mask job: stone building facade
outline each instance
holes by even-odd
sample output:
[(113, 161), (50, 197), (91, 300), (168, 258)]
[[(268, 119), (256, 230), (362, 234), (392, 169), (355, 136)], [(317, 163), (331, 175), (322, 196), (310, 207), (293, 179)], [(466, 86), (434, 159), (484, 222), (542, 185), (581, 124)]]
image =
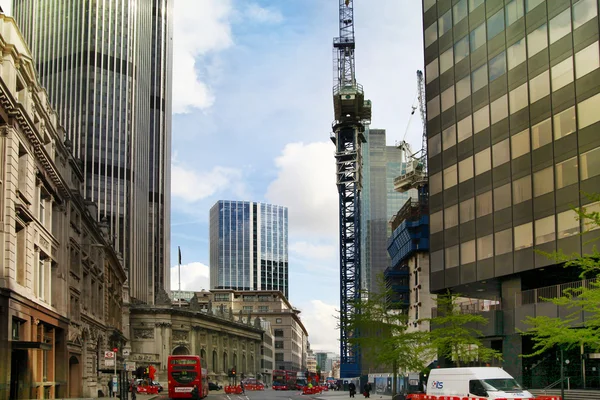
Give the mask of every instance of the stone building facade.
[(0, 391), (0, 399), (36, 399), (98, 396), (98, 385), (108, 377), (102, 375), (101, 354), (113, 346), (122, 347), (126, 340), (123, 332), (123, 304), (126, 276), (118, 255), (112, 250), (106, 230), (94, 218), (93, 205), (82, 201), (83, 178), (79, 164), (70, 154), (69, 143), (64, 142), (65, 132), (58, 124), (58, 117), (50, 105), (45, 90), (40, 87), (30, 52), (13, 19), (0, 13), (0, 45), (2, 52), (0, 71), (0, 341)]

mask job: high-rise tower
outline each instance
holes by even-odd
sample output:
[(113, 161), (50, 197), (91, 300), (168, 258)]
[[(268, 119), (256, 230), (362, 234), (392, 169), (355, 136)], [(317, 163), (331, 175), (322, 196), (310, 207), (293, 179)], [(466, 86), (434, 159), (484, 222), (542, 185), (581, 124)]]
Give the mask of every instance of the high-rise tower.
[(171, 102), (172, 40), (172, 0), (67, 0), (55, 1), (15, 0), (13, 13), (32, 51), (42, 84), (47, 90), (65, 128), (75, 156), (82, 160), (85, 174), (85, 196), (98, 204), (99, 217), (108, 223), (116, 250), (122, 254), (125, 266), (129, 271), (130, 296), (144, 302), (153, 303), (158, 291), (169, 290)]
[(261, 290), (279, 290), (288, 298), (289, 281), (288, 274), (288, 211), (286, 207), (262, 203), (243, 201), (224, 201), (220, 200), (210, 209), (210, 289)]

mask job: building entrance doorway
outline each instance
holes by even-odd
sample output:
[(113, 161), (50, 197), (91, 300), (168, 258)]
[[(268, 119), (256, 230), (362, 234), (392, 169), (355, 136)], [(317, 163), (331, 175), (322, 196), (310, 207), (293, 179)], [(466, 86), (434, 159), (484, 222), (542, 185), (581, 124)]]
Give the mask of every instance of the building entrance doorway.
[(10, 392), (10, 399), (29, 398), (29, 389), (25, 390), (26, 385), (24, 384), (27, 377), (26, 375), (28, 366), (28, 354), (26, 350), (13, 350), (11, 360), (11, 369)]
[(79, 359), (75, 356), (71, 356), (69, 360), (69, 397), (81, 397), (82, 395), (81, 391), (82, 387), (82, 377), (81, 364), (79, 363)]

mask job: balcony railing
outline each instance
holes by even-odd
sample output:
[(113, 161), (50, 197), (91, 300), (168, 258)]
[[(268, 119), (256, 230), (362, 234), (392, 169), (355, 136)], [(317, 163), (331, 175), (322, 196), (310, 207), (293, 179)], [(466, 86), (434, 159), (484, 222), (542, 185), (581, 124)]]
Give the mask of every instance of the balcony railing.
[(523, 305), (543, 303), (550, 302), (550, 299), (558, 298), (566, 294), (566, 290), (580, 289), (582, 288), (589, 289), (596, 286), (592, 285), (597, 282), (597, 278), (571, 282), (558, 285), (547, 286), (540, 288), (523, 291), (515, 295), (515, 308)]
[[(500, 299), (468, 299), (466, 300), (458, 300), (456, 305), (456, 309), (462, 314), (474, 314), (489, 311), (501, 310), (502, 308)], [(432, 317), (438, 317), (437, 307), (432, 307)]]

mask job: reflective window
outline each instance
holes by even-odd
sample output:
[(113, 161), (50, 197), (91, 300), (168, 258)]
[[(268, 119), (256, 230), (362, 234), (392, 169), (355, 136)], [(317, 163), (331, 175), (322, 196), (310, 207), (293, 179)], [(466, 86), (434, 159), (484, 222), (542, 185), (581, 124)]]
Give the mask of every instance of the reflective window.
[(567, 85), (573, 81), (573, 60), (572, 56), (557, 64), (551, 68), (552, 90), (553, 92)]
[(579, 215), (573, 210), (570, 210), (557, 214), (558, 236), (557, 234), (558, 239), (559, 239), (575, 235), (579, 233), (579, 224), (580, 226)]
[(549, 167), (539, 171), (533, 173), (534, 195), (536, 197), (552, 192), (554, 189), (554, 184), (553, 167)]
[(430, 227), (431, 233), (441, 232), (443, 229), (443, 211), (439, 211), (430, 215)]
[(544, 3), (545, 0), (526, 0), (526, 12), (528, 12), (532, 10), (539, 5), (543, 3)]
[(504, 31), (504, 9), (501, 9), (487, 20), (487, 37), (489, 41), (501, 32)]
[(452, 47), (440, 55), (440, 74), (442, 74), (453, 66), (453, 49)]
[(445, 263), (446, 269), (457, 267), (459, 264), (459, 245), (454, 245), (456, 246), (452, 246), (445, 249)]
[(448, 10), (445, 14), (440, 17), (438, 21), (439, 27), (439, 34), (440, 38), (442, 36), (452, 28), (452, 17), (451, 10)]
[(469, 0), (469, 11), (471, 12), (477, 8), (479, 6), (484, 3), (485, 0)]
[(582, 129), (599, 121), (600, 121), (600, 112), (597, 111), (600, 110), (600, 94), (597, 94), (579, 103), (577, 109), (578, 128)]
[(428, 10), (434, 5), (435, 5), (437, 0), (424, 0), (424, 2), (423, 6), (424, 12)]
[(531, 104), (546, 96), (550, 95), (549, 75), (549, 71), (546, 71), (541, 74), (529, 80), (530, 98)]
[(488, 81), (487, 72), (487, 65), (485, 64), (472, 72), (472, 91), (473, 93), (487, 85)]
[(456, 102), (459, 102), (466, 98), (471, 94), (470, 81), (470, 77), (469, 75), (467, 76), (456, 83)]
[(507, 95), (504, 95), (491, 103), (491, 121), (492, 125), (500, 121), (508, 116), (508, 112)]
[(525, 224), (514, 227), (514, 249), (515, 251), (533, 246), (533, 228), (531, 222)]
[(522, 63), (526, 60), (526, 52), (525, 43), (526, 43), (524, 38), (523, 38), (511, 46), (507, 50), (507, 59), (508, 69), (510, 70), (514, 68)]
[(496, 79), (506, 73), (506, 60), (505, 53), (503, 52), (489, 61), (489, 76), (490, 82)]
[(559, 113), (554, 116), (554, 139), (556, 140), (563, 137), (575, 132), (576, 128), (575, 107), (571, 107)]
[[(595, 213), (599, 213), (600, 215), (600, 202), (596, 202), (594, 203), (588, 204), (584, 206), (582, 211), (583, 211), (587, 214)], [(583, 229), (585, 232), (600, 229), (600, 226), (597, 224), (592, 220), (586, 218), (583, 222)]]
[(482, 108), (478, 110), (473, 113), (473, 121), (474, 133), (477, 133), (489, 127), (490, 120), (489, 119), (489, 106), (487, 105)]
[(435, 22), (425, 30), (424, 39), (425, 46), (426, 48), (432, 44), (437, 40), (437, 22)]
[(461, 0), (453, 6), (453, 12), (454, 26), (468, 15), (467, 5), (467, 1), (465, 0)]
[(439, 193), (442, 191), (442, 172), (437, 172), (439, 173), (433, 174), (429, 177), (429, 187), (431, 195)]
[(469, 36), (467, 35), (455, 43), (454, 48), (455, 63), (457, 63), (469, 55)]
[(576, 62), (575, 73), (577, 79), (578, 79), (600, 67), (600, 62), (599, 45), (597, 41), (591, 45), (583, 49), (575, 54), (575, 64)]
[(528, 153), (530, 150), (530, 145), (529, 128), (523, 131), (516, 134), (511, 137), (511, 142), (512, 158), (515, 159), (523, 155)]
[(585, 153), (581, 154), (581, 180), (583, 180), (596, 176), (600, 174), (600, 148), (596, 148), (592, 150)]
[(529, 102), (528, 101), (528, 85), (526, 81), (524, 84), (520, 86), (509, 92), (509, 97), (510, 113), (512, 114), (528, 106)]
[(442, 112), (454, 106), (455, 102), (454, 93), (454, 86), (451, 86), (451, 87), (443, 91), (441, 95)]
[(547, 31), (547, 26), (545, 23), (527, 36), (527, 40), (528, 56), (531, 57), (544, 49), (548, 46)]
[(493, 235), (488, 235), (477, 239), (477, 259), (482, 260), (493, 257), (494, 246), (493, 245)]
[(552, 134), (551, 119), (549, 118), (535, 125), (531, 128), (532, 134), (532, 146), (534, 150), (547, 144), (551, 143), (552, 139)]
[(447, 229), (458, 225), (458, 205), (454, 205), (449, 207), (444, 210), (444, 228)]
[(554, 215), (534, 221), (535, 223), (535, 244), (537, 245), (549, 242), (555, 240), (555, 219)]
[(531, 179), (531, 175), (528, 175), (522, 178), (517, 179), (512, 182), (513, 186), (513, 203), (518, 204), (525, 201), (530, 200), (532, 196)]
[(469, 199), (461, 202), (459, 206), (460, 208), (460, 223), (464, 223), (472, 220), (475, 218), (475, 214), (474, 197)]
[(491, 165), (490, 148), (487, 148), (475, 154), (475, 174), (478, 175), (491, 169)]
[(476, 215), (478, 218), (492, 213), (492, 191), (490, 190), (480, 195), (476, 196)]
[(429, 154), (429, 157), (435, 156), (441, 152), (441, 134), (436, 134), (428, 140), (428, 146), (427, 150)]
[(497, 232), (494, 234), (495, 238), (494, 242), (495, 244), (495, 255), (499, 255), (504, 254), (511, 252), (513, 247), (512, 240), (512, 229), (508, 229), (503, 231)]
[(506, 139), (500, 142), (499, 142), (492, 146), (492, 155), (493, 167), (496, 167), (505, 163), (510, 160), (510, 152), (509, 139)]
[(427, 117), (428, 121), (434, 118), (440, 114), (440, 111), (439, 96), (437, 96), (427, 102)]
[(461, 249), (461, 263), (462, 265), (470, 263), (475, 262), (475, 241), (471, 240), (460, 245)]
[(509, 183), (499, 187), (493, 189), (494, 203), (494, 211), (498, 211), (507, 208), (511, 206), (511, 184)]
[(551, 44), (555, 42), (566, 35), (571, 32), (571, 9), (567, 8), (566, 10), (550, 20), (550, 42)]
[(444, 189), (447, 189), (456, 185), (457, 183), (457, 165), (455, 164), (443, 170), (444, 176)]
[(577, 157), (574, 157), (557, 164), (556, 165), (556, 171), (555, 175), (556, 181), (556, 189), (560, 189), (567, 186), (578, 183), (578, 166)]
[(597, 0), (578, 0), (573, 6), (573, 29), (576, 29), (588, 21), (597, 16)]
[(439, 75), (438, 63), (438, 59), (437, 58), (434, 60), (426, 66), (426, 74), (425, 72), (426, 83), (429, 83), (436, 79)]
[(448, 128), (442, 131), (442, 147), (443, 151), (448, 149), (456, 144), (456, 135), (455, 126), (453, 125)]
[(509, 26), (521, 18), (524, 14), (524, 3), (523, 5), (524, 0), (512, 0), (507, 3), (506, 8), (506, 25)]
[(469, 116), (465, 118), (458, 122), (457, 126), (458, 134), (458, 142), (460, 142), (472, 136), (472, 119), (470, 115)]
[(483, 23), (477, 27), (472, 31), (470, 33), (470, 49), (472, 53), (474, 51), (486, 43), (486, 36), (485, 23)]
[(471, 156), (466, 159), (461, 161), (458, 163), (459, 167), (458, 166), (459, 170), (458, 172), (459, 176), (459, 182), (463, 182), (469, 179), (473, 178), (473, 157)]
[(431, 268), (431, 272), (434, 272), (443, 271), (444, 267), (444, 250), (440, 250), (431, 253), (431, 258), (430, 262)]

